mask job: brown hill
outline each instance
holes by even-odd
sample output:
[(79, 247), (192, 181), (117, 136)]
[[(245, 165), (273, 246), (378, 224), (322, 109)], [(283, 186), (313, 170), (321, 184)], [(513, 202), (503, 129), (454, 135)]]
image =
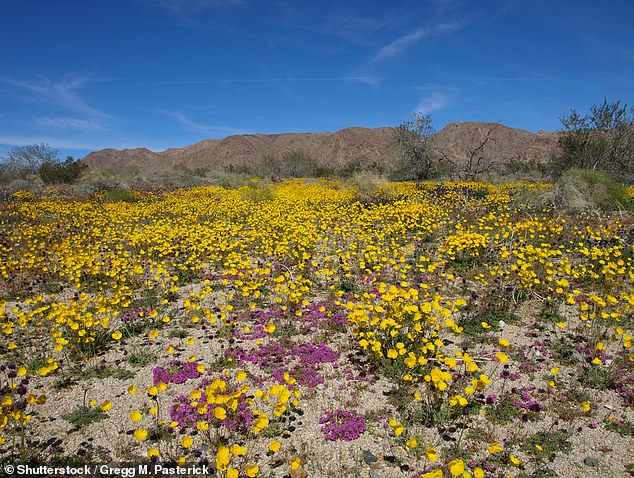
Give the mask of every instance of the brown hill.
[[(393, 144), (394, 128), (386, 127), (373, 129), (352, 127), (329, 133), (292, 133), (268, 135), (237, 135), (218, 140), (206, 140), (181, 148), (171, 148), (162, 152), (153, 152), (145, 148), (117, 150), (107, 149), (91, 153), (81, 160), (93, 170), (121, 173), (129, 171), (137, 171), (147, 175), (168, 173), (179, 167), (191, 170), (201, 169), (209, 171), (220, 172), (245, 166), (255, 167), (268, 157), (280, 157), (290, 153), (301, 153), (314, 159), (319, 167), (340, 168), (352, 163), (367, 167), (372, 165), (379, 166), (387, 171), (391, 170), (397, 160)], [(545, 162), (557, 147), (557, 133), (539, 131), (536, 135), (524, 130), (499, 125), (491, 134), (484, 153), (492, 160), (502, 164), (513, 160)], [(437, 150), (458, 163), (464, 161), (468, 154), (480, 144), (495, 123), (466, 122), (449, 124), (434, 136), (434, 144)]]

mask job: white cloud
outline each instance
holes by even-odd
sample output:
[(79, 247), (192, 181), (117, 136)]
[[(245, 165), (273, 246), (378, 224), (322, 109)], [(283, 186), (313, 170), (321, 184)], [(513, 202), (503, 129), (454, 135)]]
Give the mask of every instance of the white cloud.
[(350, 75), (345, 77), (345, 82), (356, 82), (369, 85), (374, 87), (378, 86), (380, 82), (380, 78), (376, 76), (367, 75), (361, 76)]
[(446, 32), (455, 31), (463, 27), (462, 25), (456, 22), (449, 23), (439, 23), (430, 27), (424, 28), (420, 28), (409, 34), (399, 37), (381, 48), (375, 55), (372, 60), (377, 61), (385, 60), (393, 57), (405, 50), (411, 45), (424, 38), (441, 34)]
[(440, 110), (450, 105), (450, 98), (446, 93), (436, 92), (422, 99), (420, 103), (416, 107), (414, 111), (419, 113), (426, 114), (430, 113), (434, 111)]
[(86, 120), (69, 117), (35, 117), (35, 121), (41, 125), (47, 127), (68, 129), (72, 129), (89, 132), (103, 132), (109, 129), (103, 122), (94, 119)]
[(62, 80), (57, 82), (52, 82), (48, 79), (44, 78), (39, 81), (32, 81), (18, 80), (8, 77), (0, 76), (0, 83), (2, 83), (32, 93), (38, 99), (44, 99), (65, 109), (72, 112), (98, 118), (109, 118), (109, 115), (87, 104), (78, 94), (78, 90), (91, 81), (88, 77), (72, 75), (69, 75)]
[(249, 130), (240, 129), (219, 125), (207, 125), (194, 121), (187, 117), (183, 112), (163, 109), (157, 109), (153, 112), (176, 119), (175, 120), (184, 127), (187, 131), (209, 137), (222, 137), (241, 134), (254, 134), (254, 132)]

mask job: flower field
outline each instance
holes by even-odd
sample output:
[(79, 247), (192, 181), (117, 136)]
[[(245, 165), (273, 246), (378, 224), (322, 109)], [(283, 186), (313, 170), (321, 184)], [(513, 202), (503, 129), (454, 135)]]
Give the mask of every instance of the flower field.
[(388, 183), (367, 195), (343, 182), (297, 180), (274, 184), (255, 181), (236, 190), (210, 186), (167, 192), (134, 192), (122, 202), (104, 196), (78, 197), (53, 190), (39, 198), (22, 191), (0, 200), (0, 457), (4, 463), (88, 464), (157, 462), (169, 465), (206, 464), (222, 477), (317, 477), (328, 476), (413, 477), (634, 477), (634, 266), (634, 221), (630, 214), (569, 214), (543, 208), (536, 199), (550, 188), (547, 184)]

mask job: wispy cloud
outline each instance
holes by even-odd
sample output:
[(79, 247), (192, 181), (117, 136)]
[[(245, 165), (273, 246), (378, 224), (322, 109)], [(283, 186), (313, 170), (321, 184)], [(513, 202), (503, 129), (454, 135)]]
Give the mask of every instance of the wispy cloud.
[(186, 129), (187, 131), (209, 137), (222, 137), (240, 134), (252, 134), (255, 132), (249, 130), (234, 128), (228, 126), (216, 125), (208, 125), (197, 122), (191, 119), (181, 112), (172, 110), (160, 109), (156, 109), (154, 112), (174, 119)]
[(109, 129), (103, 122), (93, 119), (85, 120), (77, 118), (67, 117), (37, 117), (33, 119), (39, 124), (46, 127), (65, 129), (71, 129), (89, 132), (103, 132)]
[(457, 22), (449, 22), (447, 23), (439, 23), (429, 27), (417, 29), (413, 32), (396, 39), (379, 49), (372, 59), (372, 61), (380, 61), (392, 58), (405, 50), (412, 45), (424, 38), (432, 37), (444, 33), (459, 30), (463, 25)]
[(46, 78), (36, 81), (20, 80), (4, 76), (0, 76), (0, 83), (16, 88), (16, 89), (30, 93), (37, 99), (42, 99), (77, 114), (82, 114), (93, 117), (100, 118), (109, 118), (109, 115), (87, 104), (80, 96), (78, 91), (91, 81), (87, 76), (66, 76), (63, 80), (57, 82), (53, 82)]
[(416, 107), (414, 111), (419, 113), (426, 114), (445, 108), (450, 105), (451, 101), (450, 97), (445, 93), (439, 92), (435, 92), (422, 99)]
[(158, 113), (170, 117), (176, 120), (181, 125), (186, 127), (187, 130), (191, 132), (205, 134), (210, 132), (210, 127), (194, 121), (187, 117), (183, 112), (159, 109), (155, 111)]
[(364, 75), (358, 76), (354, 75), (350, 75), (345, 77), (345, 82), (356, 82), (369, 85), (374, 87), (378, 86), (380, 82), (380, 78), (376, 76), (370, 75)]

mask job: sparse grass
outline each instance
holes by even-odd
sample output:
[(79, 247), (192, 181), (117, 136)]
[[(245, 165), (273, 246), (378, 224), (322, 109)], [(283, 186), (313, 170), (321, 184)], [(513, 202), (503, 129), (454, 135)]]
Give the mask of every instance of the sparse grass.
[(142, 350), (133, 352), (129, 355), (127, 359), (129, 363), (133, 366), (138, 367), (143, 367), (152, 363), (156, 362), (157, 358), (156, 354), (147, 351)]
[(542, 431), (532, 435), (523, 441), (522, 447), (526, 453), (530, 454), (541, 461), (546, 460), (553, 461), (558, 452), (568, 454), (572, 449), (572, 445), (569, 432), (565, 430), (552, 430), (548, 431)]
[(168, 337), (173, 338), (183, 339), (189, 336), (189, 334), (186, 330), (182, 329), (173, 329), (168, 332)]
[(579, 382), (582, 384), (595, 389), (602, 390), (613, 388), (614, 384), (614, 379), (610, 370), (592, 365), (585, 365), (579, 376)]
[(92, 407), (82, 406), (62, 416), (62, 418), (77, 428), (82, 428), (92, 423), (98, 422), (107, 418), (107, 414), (98, 407)]
[(612, 420), (606, 419), (605, 423), (605, 427), (607, 430), (615, 432), (622, 436), (634, 437), (634, 425), (632, 422), (625, 420)]
[(514, 397), (510, 395), (507, 395), (502, 398), (494, 405), (487, 407), (486, 412), (486, 418), (493, 423), (500, 425), (504, 425), (517, 419), (520, 414), (518, 408), (513, 403)]

